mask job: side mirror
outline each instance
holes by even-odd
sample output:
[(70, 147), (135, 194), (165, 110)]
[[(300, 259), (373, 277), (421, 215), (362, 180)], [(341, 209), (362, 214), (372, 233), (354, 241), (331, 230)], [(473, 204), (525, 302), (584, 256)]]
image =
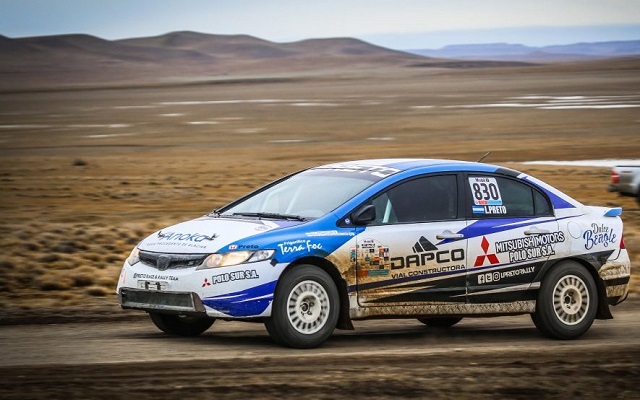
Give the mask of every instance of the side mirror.
[(353, 212), (352, 216), (352, 220), (354, 225), (366, 225), (376, 219), (376, 211), (374, 205), (368, 204), (370, 205), (365, 205), (360, 207), (360, 208)]

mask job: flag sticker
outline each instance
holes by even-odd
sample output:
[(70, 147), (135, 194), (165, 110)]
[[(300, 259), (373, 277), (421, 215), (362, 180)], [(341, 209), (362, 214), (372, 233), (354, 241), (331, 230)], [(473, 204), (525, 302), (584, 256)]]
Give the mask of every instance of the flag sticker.
[(484, 214), (485, 212), (485, 210), (483, 206), (473, 206), (472, 209), (473, 213), (476, 214)]

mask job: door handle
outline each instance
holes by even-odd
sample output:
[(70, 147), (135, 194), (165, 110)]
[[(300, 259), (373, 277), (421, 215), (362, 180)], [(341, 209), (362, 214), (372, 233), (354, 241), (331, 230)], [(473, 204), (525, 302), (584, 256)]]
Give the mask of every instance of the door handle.
[(550, 231), (549, 230), (541, 229), (536, 227), (532, 227), (529, 229), (524, 231), (524, 234), (527, 235), (537, 235), (550, 233)]
[(446, 231), (442, 233), (435, 236), (439, 240), (444, 240), (449, 239), (454, 240), (463, 239), (465, 235), (458, 233), (453, 233), (449, 231)]

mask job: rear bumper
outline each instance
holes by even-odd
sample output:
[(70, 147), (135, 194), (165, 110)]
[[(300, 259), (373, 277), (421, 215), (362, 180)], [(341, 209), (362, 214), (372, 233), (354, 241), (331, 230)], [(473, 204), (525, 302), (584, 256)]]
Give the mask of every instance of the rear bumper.
[(625, 300), (628, 295), (630, 278), (630, 261), (625, 249), (621, 251), (625, 254), (620, 255), (617, 260), (609, 261), (599, 270), (599, 274), (605, 286), (607, 301), (610, 305), (615, 305), (620, 303)]
[(610, 185), (606, 188), (610, 192), (617, 192), (621, 195), (626, 196), (634, 196), (638, 195), (638, 188), (630, 184), (608, 184)]

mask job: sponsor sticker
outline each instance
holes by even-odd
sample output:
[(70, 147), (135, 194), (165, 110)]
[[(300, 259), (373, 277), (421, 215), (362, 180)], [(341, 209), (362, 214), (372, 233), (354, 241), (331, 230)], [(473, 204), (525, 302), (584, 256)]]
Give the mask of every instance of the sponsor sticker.
[(584, 246), (586, 250), (591, 250), (595, 246), (601, 245), (607, 248), (611, 244), (615, 244), (617, 236), (607, 225), (594, 223), (591, 225), (591, 229), (585, 231), (583, 235), (585, 242)]
[[(465, 258), (465, 254), (464, 249), (438, 250), (440, 249), (423, 236), (421, 236), (412, 248), (414, 254), (408, 255), (404, 257), (397, 257), (391, 258), (391, 270), (406, 268), (421, 267), (430, 264), (449, 264), (459, 262), (463, 262)], [(463, 269), (465, 265), (460, 265)]]
[(390, 272), (389, 270), (385, 269), (375, 269), (373, 270), (368, 270), (366, 271), (367, 275), (371, 277), (388, 276)]
[(182, 241), (197, 242), (201, 242), (205, 240), (211, 241), (218, 237), (218, 234), (206, 235), (198, 233), (184, 233), (170, 232), (164, 233), (160, 230), (157, 234), (160, 241)]
[(535, 268), (532, 266), (528, 267), (514, 270), (506, 271), (498, 271), (490, 273), (478, 274), (478, 284), (494, 283), (500, 281), (501, 279), (513, 277), (533, 273)]
[(351, 232), (343, 232), (336, 230), (329, 230), (325, 231), (319, 231), (307, 232), (305, 235), (309, 237), (316, 237), (335, 236), (355, 236), (355, 233)]
[(490, 243), (484, 235), (481, 244), (481, 249), (483, 250), (483, 254), (476, 257), (475, 264), (474, 262), (474, 267), (479, 267), (484, 266), (487, 261), (489, 265), (499, 264), (500, 263), (499, 259), (495, 253), (489, 253)]
[(164, 281), (151, 281), (139, 280), (137, 283), (138, 288), (141, 289), (155, 291), (163, 291), (168, 290), (168, 282)]
[(346, 163), (344, 164), (338, 163), (332, 165), (328, 167), (322, 167), (325, 169), (331, 169), (335, 171), (347, 172), (352, 173), (356, 173), (369, 174), (381, 178), (385, 178), (396, 173), (401, 171), (398, 169), (384, 166), (362, 165), (351, 163)]
[(138, 273), (134, 273), (134, 279), (148, 279), (152, 280), (173, 281), (178, 281), (179, 279), (178, 277), (169, 275), (158, 275), (154, 274)]
[(372, 239), (364, 239), (362, 242), (358, 243), (356, 247), (350, 249), (350, 259), (353, 266), (357, 266), (359, 272), (359, 276), (367, 276), (376, 277), (389, 275), (390, 261), (390, 254), (389, 247)]
[(394, 279), (427, 275), (442, 273), (459, 271), (463, 271), (467, 268), (462, 264), (456, 265), (450, 265), (424, 269), (423, 270), (400, 272), (392, 273), (391, 276)]
[(564, 232), (558, 231), (548, 233), (512, 239), (495, 243), (495, 247), (496, 253), (508, 253), (510, 263), (525, 261), (541, 258), (545, 258), (555, 254), (553, 245), (565, 241)]
[[(496, 179), (492, 177), (469, 177), (469, 182), (475, 206), (502, 206), (503, 204), (500, 191)], [(480, 207), (473, 207), (474, 213), (480, 213)], [(487, 209), (483, 207), (483, 212), (486, 213)], [(504, 209), (504, 213), (506, 213), (506, 209)], [(502, 211), (502, 208), (497, 210)], [(497, 214), (501, 212), (494, 212)]]
[(300, 240), (288, 241), (277, 245), (283, 255), (286, 254), (299, 252), (304, 251), (310, 252), (314, 250), (322, 250), (322, 244), (314, 242), (311, 240), (298, 239)]
[[(258, 279), (259, 275), (255, 269), (251, 270), (243, 270), (226, 273), (221, 274), (212, 276), (211, 284), (217, 284), (236, 281), (252, 279)], [(203, 283), (203, 287), (205, 286)]]
[(506, 215), (507, 213), (507, 209), (505, 206), (499, 205), (490, 205), (488, 206), (473, 206), (471, 211), (475, 214), (494, 215)]

